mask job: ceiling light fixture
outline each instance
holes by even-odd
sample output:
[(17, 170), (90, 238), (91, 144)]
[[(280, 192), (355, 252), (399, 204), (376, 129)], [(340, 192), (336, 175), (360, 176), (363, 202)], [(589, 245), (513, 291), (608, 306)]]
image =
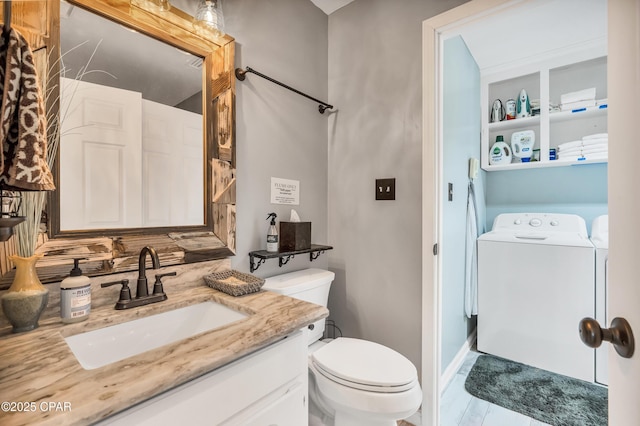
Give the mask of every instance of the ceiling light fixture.
[(194, 19), (194, 26), (213, 31), (217, 37), (224, 36), (224, 19), (220, 0), (200, 0)]

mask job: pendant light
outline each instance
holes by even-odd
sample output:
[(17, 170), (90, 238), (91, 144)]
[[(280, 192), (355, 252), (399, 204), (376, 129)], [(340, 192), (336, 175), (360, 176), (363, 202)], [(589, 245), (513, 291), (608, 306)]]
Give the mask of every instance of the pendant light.
[(224, 19), (221, 6), (221, 0), (200, 0), (194, 19), (194, 26), (211, 31), (218, 37), (224, 36)]

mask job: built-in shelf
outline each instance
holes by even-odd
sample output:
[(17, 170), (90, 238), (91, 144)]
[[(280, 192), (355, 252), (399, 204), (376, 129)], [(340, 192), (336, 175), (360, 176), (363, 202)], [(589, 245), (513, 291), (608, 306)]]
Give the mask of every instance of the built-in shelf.
[(608, 159), (599, 159), (591, 160), (587, 159), (579, 161), (575, 161), (573, 160), (569, 161), (558, 159), (559, 160), (548, 161), (540, 162), (542, 161), (522, 163), (499, 164), (486, 166), (484, 169), (488, 171), (515, 170), (542, 168), (556, 167), (577, 166), (589, 164), (607, 163)]
[[(556, 151), (557, 160), (552, 160), (551, 150), (568, 142), (577, 141), (594, 134), (607, 133), (607, 123), (608, 109), (606, 69), (607, 65), (606, 43), (599, 43), (586, 49), (571, 50), (563, 54), (552, 53), (548, 56), (541, 56), (540, 60), (481, 76), (481, 123), (481, 167), (487, 171), (523, 170), (551, 167), (562, 167), (601, 163), (608, 163), (606, 158), (590, 158), (588, 154), (582, 161), (562, 159), (561, 153)], [(514, 134), (523, 131), (533, 131), (536, 139), (533, 147), (539, 161), (522, 163), (512, 152), (512, 162), (508, 164), (490, 164), (493, 144), (501, 138), (508, 146)], [(490, 115), (495, 100), (515, 99), (524, 88), (531, 99), (538, 100), (540, 115), (495, 122), (490, 122)], [(563, 111), (551, 110), (551, 106), (561, 104), (563, 95), (586, 89), (592, 87), (595, 91), (595, 106)]]
[[(288, 263), (295, 255), (309, 253), (310, 262), (316, 259), (327, 250), (333, 250), (332, 246), (312, 244), (309, 249), (290, 251), (269, 252), (265, 250), (253, 251), (249, 252), (250, 262), (250, 273), (256, 271), (262, 263), (269, 259), (279, 258), (279, 268)], [(254, 259), (258, 259), (257, 263)]]
[(529, 127), (530, 126), (539, 125), (540, 121), (540, 116), (539, 115), (535, 116), (521, 118), (518, 118), (510, 120), (504, 120), (502, 121), (489, 123), (488, 127), (490, 131), (494, 132), (495, 131), (516, 129)]
[(584, 108), (572, 111), (562, 111), (554, 112), (549, 114), (549, 121), (553, 123), (553, 122), (557, 122), (568, 121), (581, 118), (586, 118), (602, 116), (607, 116), (607, 109), (608, 105), (603, 105), (594, 107)]

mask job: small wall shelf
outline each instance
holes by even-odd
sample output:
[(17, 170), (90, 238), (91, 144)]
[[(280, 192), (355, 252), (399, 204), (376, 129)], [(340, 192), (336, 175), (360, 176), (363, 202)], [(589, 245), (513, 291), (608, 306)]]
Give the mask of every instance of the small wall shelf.
[[(279, 267), (281, 267), (294, 257), (299, 254), (309, 253), (310, 262), (316, 259), (326, 251), (334, 248), (331, 246), (312, 244), (309, 249), (281, 252), (270, 252), (263, 250), (253, 251), (249, 252), (250, 262), (250, 272), (252, 273), (258, 269), (260, 265), (268, 259), (279, 258)], [(258, 259), (257, 264), (255, 261), (256, 257)]]

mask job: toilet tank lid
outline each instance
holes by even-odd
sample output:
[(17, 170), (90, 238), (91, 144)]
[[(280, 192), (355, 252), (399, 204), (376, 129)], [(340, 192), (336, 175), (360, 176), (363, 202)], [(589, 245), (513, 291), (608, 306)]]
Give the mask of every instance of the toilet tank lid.
[(335, 276), (334, 272), (326, 270), (314, 268), (310, 268), (266, 278), (262, 289), (273, 291), (282, 294), (291, 294), (317, 287), (323, 285), (330, 284), (333, 280)]

